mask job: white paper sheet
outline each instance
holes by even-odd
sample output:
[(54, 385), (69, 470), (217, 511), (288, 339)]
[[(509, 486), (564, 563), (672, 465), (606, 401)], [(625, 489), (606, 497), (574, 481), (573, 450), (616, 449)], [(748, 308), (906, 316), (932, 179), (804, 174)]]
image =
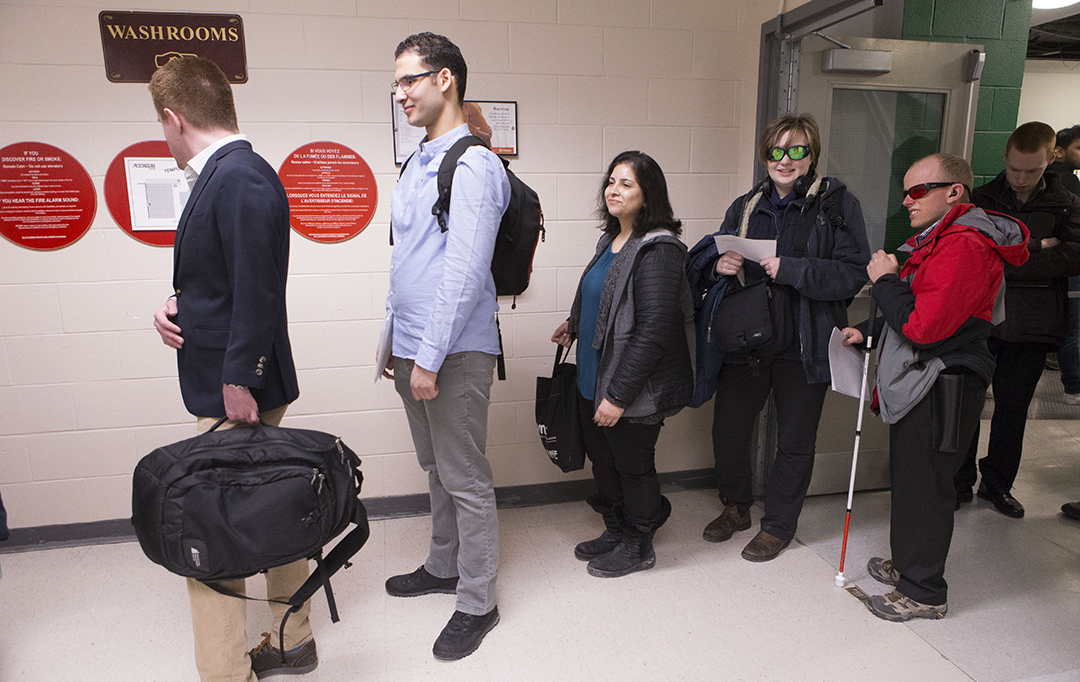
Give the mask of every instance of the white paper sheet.
[[(830, 369), (832, 389), (842, 394), (857, 398), (859, 397), (865, 358), (865, 351), (855, 346), (843, 346), (844, 334), (838, 329), (834, 328), (830, 337), (829, 348)], [(872, 393), (872, 378), (868, 378), (867, 395), (863, 398), (868, 401)]]
[(392, 313), (388, 312), (380, 331), (375, 371), (374, 382), (378, 381), (386, 368), (391, 356), (393, 335), (393, 317)]
[(718, 249), (718, 253), (722, 254), (728, 251), (733, 251), (740, 254), (746, 259), (758, 262), (766, 258), (774, 257), (776, 253), (776, 240), (765, 240), (741, 238), (733, 235), (718, 235), (714, 238)]

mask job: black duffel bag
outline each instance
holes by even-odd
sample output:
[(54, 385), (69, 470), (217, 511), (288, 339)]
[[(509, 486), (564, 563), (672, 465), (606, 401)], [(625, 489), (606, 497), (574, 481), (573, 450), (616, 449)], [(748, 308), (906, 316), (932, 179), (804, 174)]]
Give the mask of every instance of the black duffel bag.
[[(578, 411), (581, 398), (578, 391), (576, 365), (569, 362), (562, 362), (563, 346), (558, 344), (551, 378), (538, 376), (536, 383), (535, 415), (541, 441), (552, 462), (565, 472), (584, 469), (585, 450)], [(565, 354), (569, 359), (569, 350)]]
[[(158, 448), (140, 460), (133, 475), (132, 520), (140, 545), (148, 558), (174, 573), (199, 580), (225, 595), (243, 597), (216, 585), (216, 581), (241, 578), (304, 558), (316, 560), (318, 568), (288, 601), (295, 613), (321, 586), (325, 589), (332, 621), (339, 619), (328, 579), (367, 542), (369, 529), (366, 511), (358, 496), (362, 482), (359, 458), (337, 437), (317, 431), (261, 425), (205, 433), (196, 437)], [(353, 523), (357, 525), (323, 558), (321, 549)]]

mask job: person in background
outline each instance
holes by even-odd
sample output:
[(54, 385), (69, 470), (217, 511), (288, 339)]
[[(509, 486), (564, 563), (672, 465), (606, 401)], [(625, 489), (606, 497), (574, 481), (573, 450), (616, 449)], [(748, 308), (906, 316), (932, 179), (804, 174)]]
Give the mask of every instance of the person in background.
[[(188, 181), (190, 192), (175, 235), (173, 294), (154, 314), (154, 324), (164, 344), (176, 350), (181, 393), (187, 410), (198, 418), (198, 433), (208, 431), (219, 417), (228, 417), (220, 429), (263, 423), (277, 425), (299, 392), (288, 332), (286, 304), (290, 227), (287, 195), (275, 171), (239, 132), (231, 89), (225, 76), (215, 63), (195, 56), (171, 60), (153, 74), (149, 88), (169, 149)], [(300, 674), (313, 671), (319, 662), (309, 620), (310, 601), (287, 621), (283, 641), (275, 644), (269, 635), (257, 649), (247, 653), (246, 601), (219, 593), (196, 579), (187, 578), (194, 632), (196, 665), (203, 681), (253, 681), (272, 674)], [(267, 598), (286, 601), (308, 578), (308, 561), (300, 560), (266, 571)], [(274, 623), (281, 623), (289, 604), (270, 603)], [(245, 579), (221, 582), (222, 587), (239, 594), (245, 593)]]
[[(1065, 338), (1058, 353), (1058, 358), (1066, 405), (1080, 405), (1080, 298), (1073, 297), (1074, 292), (1080, 292), (1080, 276), (1069, 276), (1068, 324)], [(1056, 160), (1047, 168), (1047, 172), (1057, 174), (1064, 187), (1075, 195), (1080, 196), (1080, 180), (1075, 173), (1080, 167), (1080, 124), (1075, 126), (1058, 131), (1055, 150)], [(1061, 511), (1066, 517), (1080, 521), (1080, 501), (1063, 504)]]
[(730, 205), (718, 234), (738, 234), (744, 225), (747, 239), (776, 240), (776, 255), (756, 263), (731, 250), (719, 255), (713, 234), (704, 238), (692, 249), (687, 265), (691, 283), (700, 292), (742, 273), (747, 285), (766, 278), (789, 290), (794, 333), (789, 345), (771, 357), (753, 358), (731, 353), (724, 355), (717, 382), (712, 435), (718, 487), (723, 511), (705, 527), (702, 537), (709, 542), (722, 542), (751, 527), (752, 485), (752, 434), (757, 416), (772, 393), (777, 413), (777, 454), (768, 475), (761, 529), (741, 552), (747, 561), (763, 562), (775, 558), (793, 539), (813, 469), (817, 429), (830, 379), (828, 344), (833, 329), (847, 326), (847, 304), (866, 283), (866, 266), (870, 255), (860, 203), (838, 179), (818, 176), (815, 169), (821, 152), (817, 123), (807, 114), (779, 117), (765, 128), (759, 142), (759, 158), (768, 171), (768, 177)]
[[(1080, 274), (1080, 198), (1063, 188), (1057, 175), (1045, 172), (1056, 147), (1056, 134), (1046, 123), (1030, 122), (1020, 126), (1009, 136), (1004, 153), (1005, 168), (996, 178), (972, 191), (972, 202), (982, 209), (1009, 215), (1023, 222), (1030, 232), (1029, 258), (1020, 265), (1006, 264), (1005, 320), (992, 331), (989, 347), (997, 362), (993, 377), (994, 408), (986, 457), (977, 462), (981, 477), (977, 496), (990, 502), (999, 513), (1014, 518), (1024, 517), (1024, 506), (1010, 494), (1020, 465), (1028, 409), (1044, 367), (1047, 353), (1057, 348), (1066, 336), (1068, 289), (1068, 276)], [(978, 423), (966, 460), (956, 476), (957, 504), (971, 500), (976, 476), (976, 460), (979, 444)]]
[(943, 575), (953, 532), (956, 491), (952, 482), (975, 435), (988, 382), (994, 371), (994, 358), (986, 344), (994, 325), (1003, 315), (1003, 263), (1018, 267), (1028, 259), (1026, 227), (1008, 216), (991, 215), (967, 202), (973, 173), (964, 158), (938, 153), (916, 161), (904, 176), (904, 200), (914, 234), (899, 250), (910, 254), (901, 269), (895, 256), (878, 250), (866, 269), (873, 283), (871, 294), (882, 316), (857, 328), (844, 328), (845, 345), (861, 344), (871, 323), (878, 348), (873, 406), (890, 426), (891, 517), (890, 530), (891, 558), (872, 557), (866, 569), (875, 580), (896, 589), (886, 595), (872, 595), (866, 605), (879, 618), (900, 623), (914, 618), (941, 619), (947, 612), (947, 583)]
[[(1068, 283), (1069, 291), (1067, 327), (1065, 337), (1057, 353), (1057, 367), (1052, 367), (1048, 358), (1047, 367), (1051, 369), (1060, 369), (1065, 403), (1069, 405), (1080, 405), (1080, 299), (1074, 296), (1080, 296), (1080, 276), (1069, 276)], [(1080, 167), (1080, 124), (1057, 132), (1055, 154), (1055, 159), (1047, 168), (1047, 173), (1053, 173), (1060, 179), (1063, 187), (1075, 195), (1080, 196), (1080, 180), (1075, 173)]]
[(588, 563), (587, 572), (596, 577), (619, 577), (655, 566), (654, 535), (670, 514), (670, 503), (661, 493), (655, 462), (655, 446), (665, 418), (678, 413), (692, 398), (694, 337), (692, 300), (684, 272), (686, 246), (678, 239), (682, 223), (674, 217), (663, 172), (654, 159), (638, 150), (620, 153), (610, 164), (599, 197), (602, 231), (594, 256), (581, 276), (570, 316), (552, 335), (552, 341), (568, 347), (578, 337), (577, 362), (580, 415), (585, 446), (598, 492), (587, 501), (604, 518), (605, 530), (598, 538), (577, 544), (574, 556)]

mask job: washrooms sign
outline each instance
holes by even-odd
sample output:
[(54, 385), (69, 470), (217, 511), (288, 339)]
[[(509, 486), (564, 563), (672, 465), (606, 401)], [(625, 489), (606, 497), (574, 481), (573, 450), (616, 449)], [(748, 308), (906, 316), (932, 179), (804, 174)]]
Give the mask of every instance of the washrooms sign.
[(243, 24), (240, 16), (232, 14), (166, 13), (103, 11), (98, 15), (107, 77), (110, 81), (120, 83), (148, 83), (155, 70), (174, 58), (185, 56), (198, 56), (212, 60), (220, 67), (231, 83), (246, 83), (248, 79)]

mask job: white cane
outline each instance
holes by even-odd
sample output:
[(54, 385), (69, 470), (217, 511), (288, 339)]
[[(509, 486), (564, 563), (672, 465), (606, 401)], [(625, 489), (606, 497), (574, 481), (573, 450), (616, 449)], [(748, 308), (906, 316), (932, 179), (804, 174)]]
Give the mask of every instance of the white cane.
[(847, 498), (846, 515), (839, 569), (833, 581), (837, 587), (845, 587), (844, 567), (856, 475), (861, 436), (861, 429), (867, 394), (869, 363), (874, 340), (873, 333), (876, 311), (876, 305), (872, 297), (872, 287), (869, 308), (869, 318), (861, 383), (860, 395), (848, 494)]

